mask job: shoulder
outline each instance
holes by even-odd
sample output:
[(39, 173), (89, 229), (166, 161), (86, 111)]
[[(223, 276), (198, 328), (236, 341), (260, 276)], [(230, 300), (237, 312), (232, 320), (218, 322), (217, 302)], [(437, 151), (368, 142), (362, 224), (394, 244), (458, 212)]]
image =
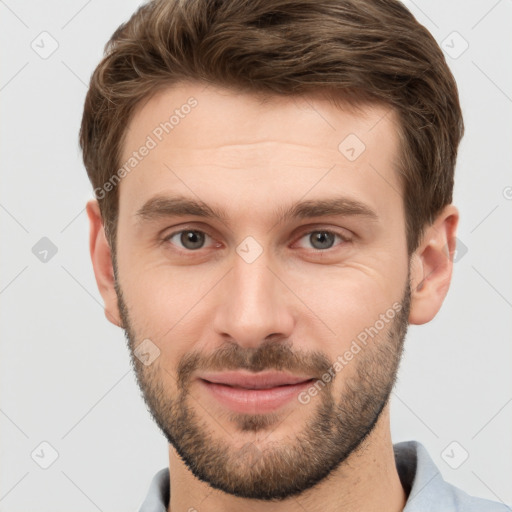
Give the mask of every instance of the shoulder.
[(400, 479), (408, 497), (404, 512), (459, 512), (512, 512), (512, 509), (504, 504), (473, 496), (450, 484), (444, 480), (439, 470), (423, 445), (415, 440), (394, 444), (395, 460)]
[(159, 470), (153, 477), (146, 496), (142, 504), (137, 508), (138, 512), (166, 512), (169, 501), (170, 488), (169, 467)]

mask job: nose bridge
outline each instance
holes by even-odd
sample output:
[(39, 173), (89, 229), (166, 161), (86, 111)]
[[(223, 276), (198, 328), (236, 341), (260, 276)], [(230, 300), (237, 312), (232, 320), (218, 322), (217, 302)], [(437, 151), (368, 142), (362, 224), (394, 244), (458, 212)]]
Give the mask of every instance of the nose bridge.
[(214, 326), (217, 333), (227, 336), (240, 345), (257, 347), (269, 336), (278, 334), (285, 337), (289, 337), (293, 326), (293, 317), (285, 296), (284, 289), (272, 272), (267, 266), (270, 262), (264, 252), (255, 260), (250, 262), (237, 254), (234, 259), (233, 268), (224, 281), (220, 303), (216, 312)]
[(234, 267), (233, 275), (234, 287), (238, 289), (239, 297), (239, 301), (249, 303), (246, 305), (257, 306), (264, 306), (258, 299), (265, 298), (269, 298), (265, 295), (271, 296), (274, 285), (271, 273), (268, 268), (268, 264), (266, 256), (261, 256), (260, 259), (250, 263), (243, 261), (243, 258), (237, 258)]

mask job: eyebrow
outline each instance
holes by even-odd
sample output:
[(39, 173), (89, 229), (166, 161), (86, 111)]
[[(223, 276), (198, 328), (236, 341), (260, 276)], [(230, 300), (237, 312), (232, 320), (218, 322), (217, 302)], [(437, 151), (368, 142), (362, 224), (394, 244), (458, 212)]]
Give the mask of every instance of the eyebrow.
[[(280, 206), (274, 212), (275, 216), (282, 222), (292, 219), (301, 219), (328, 216), (353, 216), (363, 217), (373, 222), (377, 222), (379, 218), (376, 212), (367, 205), (350, 197), (342, 196), (318, 200), (308, 200), (295, 203), (290, 206)], [(230, 223), (226, 213), (201, 201), (180, 196), (171, 197), (158, 195), (150, 199), (136, 212), (135, 216), (142, 221), (148, 222), (170, 217), (193, 216), (215, 219), (229, 227)]]

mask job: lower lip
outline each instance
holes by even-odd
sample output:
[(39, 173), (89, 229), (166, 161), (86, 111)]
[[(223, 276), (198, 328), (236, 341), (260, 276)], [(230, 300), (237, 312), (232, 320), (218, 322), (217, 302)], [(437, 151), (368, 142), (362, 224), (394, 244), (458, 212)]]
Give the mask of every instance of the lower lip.
[(210, 393), (223, 405), (236, 412), (254, 414), (268, 413), (276, 410), (292, 400), (297, 399), (300, 392), (311, 385), (311, 380), (292, 385), (279, 386), (265, 389), (246, 389), (233, 387), (221, 384), (213, 383), (199, 379), (200, 384)]

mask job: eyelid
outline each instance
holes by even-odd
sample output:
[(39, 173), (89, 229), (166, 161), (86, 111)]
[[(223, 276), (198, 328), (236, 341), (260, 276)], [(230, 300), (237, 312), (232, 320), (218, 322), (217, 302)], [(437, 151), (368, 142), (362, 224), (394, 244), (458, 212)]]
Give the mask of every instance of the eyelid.
[(343, 239), (347, 241), (352, 240), (356, 235), (351, 231), (346, 228), (344, 228), (323, 223), (312, 223), (314, 224), (304, 225), (299, 227), (296, 231), (295, 237), (299, 237), (316, 232), (326, 232), (335, 234), (339, 236)]
[(321, 232), (325, 233), (329, 233), (339, 237), (342, 242), (337, 244), (332, 247), (325, 249), (319, 249), (311, 248), (310, 250), (317, 252), (326, 252), (331, 251), (340, 246), (352, 241), (354, 237), (349, 236), (338, 230), (333, 228), (319, 227), (312, 227), (308, 226), (308, 229), (300, 232), (300, 234), (293, 243), (293, 245), (297, 244), (298, 242), (306, 236), (315, 233)]
[[(190, 226), (185, 226), (178, 229), (174, 230), (169, 233), (164, 235), (161, 240), (161, 243), (171, 243), (170, 240), (172, 238), (176, 235), (185, 232), (190, 232), (192, 231), (201, 233), (208, 237), (213, 241), (215, 241), (215, 237), (209, 233), (207, 229), (203, 228), (199, 228)], [(198, 252), (203, 249), (206, 247), (202, 247), (196, 250), (192, 250), (176, 246), (177, 250), (184, 252), (191, 253)]]
[[(325, 227), (325, 225), (309, 225), (300, 227), (299, 234), (294, 236), (294, 241), (292, 245), (296, 244), (307, 235), (317, 232), (324, 232), (333, 234), (341, 239), (343, 243), (340, 243), (330, 248), (324, 250), (311, 248), (312, 251), (319, 252), (327, 252), (337, 247), (353, 240), (354, 235), (352, 234), (348, 235), (344, 232), (348, 230), (341, 231), (340, 228)], [(170, 239), (176, 235), (188, 231), (194, 231), (202, 233), (208, 237), (213, 241), (216, 241), (215, 237), (210, 233), (208, 229), (203, 227), (189, 226), (185, 225), (165, 235), (161, 239), (161, 243), (170, 243)], [(189, 253), (195, 253), (207, 248), (203, 247), (196, 250), (192, 250), (175, 246), (178, 251)], [(215, 243), (218, 247), (219, 242)]]

